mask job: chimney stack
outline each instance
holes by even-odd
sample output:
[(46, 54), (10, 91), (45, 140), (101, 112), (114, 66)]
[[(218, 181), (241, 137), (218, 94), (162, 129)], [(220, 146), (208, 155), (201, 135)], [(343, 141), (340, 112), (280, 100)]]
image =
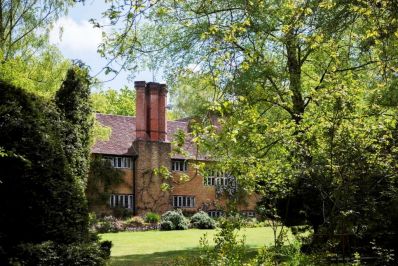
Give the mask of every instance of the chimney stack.
[(145, 81), (135, 81), (136, 97), (136, 138), (141, 140), (160, 141), (166, 141), (167, 136), (166, 107), (167, 92), (166, 85), (153, 82), (146, 83)]
[(135, 83), (136, 95), (136, 137), (137, 139), (146, 140), (148, 139), (147, 130), (147, 108), (146, 101), (147, 103), (146, 96), (146, 82), (144, 81), (136, 81)]
[(166, 141), (167, 135), (167, 123), (166, 114), (167, 94), (167, 88), (166, 84), (160, 84), (159, 95), (159, 140), (162, 141)]

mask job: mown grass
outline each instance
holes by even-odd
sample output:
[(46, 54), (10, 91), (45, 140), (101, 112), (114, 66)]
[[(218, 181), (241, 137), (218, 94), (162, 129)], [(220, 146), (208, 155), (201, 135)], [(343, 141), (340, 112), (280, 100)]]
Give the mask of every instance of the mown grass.
[[(191, 229), (182, 231), (158, 231), (136, 232), (126, 232), (102, 234), (100, 239), (107, 240), (111, 240), (113, 243), (110, 265), (115, 266), (140, 265), (160, 265), (165, 262), (170, 261), (179, 256), (195, 256), (199, 254), (199, 240), (205, 233), (211, 244), (216, 230), (205, 230)], [(268, 227), (260, 227), (258, 228), (248, 228), (242, 229), (239, 233), (239, 237), (245, 236), (245, 243), (251, 250), (255, 250), (260, 247), (271, 244), (273, 240), (273, 236), (272, 229)]]

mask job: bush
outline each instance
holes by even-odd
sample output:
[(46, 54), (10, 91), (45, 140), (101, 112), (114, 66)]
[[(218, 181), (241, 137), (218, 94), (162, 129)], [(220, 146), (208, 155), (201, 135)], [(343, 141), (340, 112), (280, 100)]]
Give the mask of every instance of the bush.
[(261, 227), (265, 225), (263, 222), (259, 222), (256, 218), (246, 218), (242, 220), (242, 227), (250, 228)]
[(112, 209), (113, 215), (114, 216), (120, 219), (125, 219), (133, 216), (133, 211), (129, 209), (123, 208), (117, 207), (119, 208), (114, 208)]
[(139, 227), (145, 225), (145, 222), (143, 218), (139, 216), (135, 216), (125, 221), (125, 227)]
[(191, 224), (192, 224), (194, 228), (205, 229), (213, 229), (216, 227), (216, 223), (215, 222), (206, 212), (200, 211), (192, 216), (191, 219)]
[(146, 212), (145, 218), (145, 222), (150, 223), (158, 223), (160, 220), (160, 215), (152, 212), (148, 212), (147, 214)]
[(66, 245), (59, 244), (52, 241), (47, 241), (38, 244), (28, 243), (17, 246), (14, 254), (18, 254), (17, 257), (11, 258), (10, 261), (11, 265), (105, 265), (106, 260), (110, 258), (110, 249), (113, 244), (109, 241), (105, 241), (101, 243), (77, 243)]
[(118, 232), (123, 230), (124, 228), (124, 222), (112, 216), (106, 216), (98, 221), (95, 227), (98, 233)]
[(170, 221), (162, 221), (160, 224), (160, 230), (165, 231), (174, 230), (174, 226), (172, 222)]
[[(0, 149), (4, 151), (0, 157), (1, 178), (0, 183), (0, 249), (0, 265), (9, 265), (11, 257), (16, 261), (26, 261), (21, 265), (73, 265), (65, 262), (67, 250), (72, 258), (101, 252), (89, 229), (89, 220), (87, 202), (84, 192), (90, 152), (90, 131), (92, 123), (92, 114), (89, 104), (89, 93), (88, 78), (78, 69), (74, 67), (68, 73), (54, 100), (42, 98), (0, 81)], [(51, 263), (44, 260), (54, 261), (59, 257), (63, 258), (60, 263)], [(37, 259), (37, 263), (32, 262), (28, 258)], [(73, 248), (77, 245), (78, 249)]]
[[(184, 230), (188, 229), (188, 225), (189, 223), (187, 219), (183, 215), (181, 210), (178, 210), (174, 211), (168, 211), (162, 215), (161, 220), (161, 230)], [(166, 222), (170, 222), (170, 223), (166, 225), (165, 221)]]

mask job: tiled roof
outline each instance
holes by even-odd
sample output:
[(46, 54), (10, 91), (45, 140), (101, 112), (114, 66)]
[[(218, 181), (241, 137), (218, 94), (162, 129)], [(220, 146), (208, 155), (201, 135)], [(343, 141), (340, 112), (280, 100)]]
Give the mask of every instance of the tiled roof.
[(111, 135), (108, 141), (97, 141), (92, 149), (92, 153), (100, 154), (119, 155), (136, 155), (132, 147), (132, 143), (135, 138), (135, 117), (114, 115), (96, 114), (96, 118), (99, 123), (104, 126), (112, 128)]
[[(111, 135), (108, 141), (97, 141), (92, 149), (92, 153), (98, 154), (121, 155), (137, 155), (132, 146), (132, 144), (136, 137), (135, 130), (135, 117), (127, 116), (114, 115), (100, 114), (96, 114), (96, 119), (100, 124), (111, 128)], [(175, 133), (180, 129), (187, 133), (187, 138), (183, 149), (189, 153), (189, 157), (178, 154), (172, 154), (172, 158), (179, 159), (195, 159), (204, 160), (208, 158), (201, 156), (197, 156), (197, 150), (195, 144), (190, 141), (191, 140), (188, 131), (188, 120), (179, 120), (175, 121), (167, 121), (167, 141), (171, 142)]]

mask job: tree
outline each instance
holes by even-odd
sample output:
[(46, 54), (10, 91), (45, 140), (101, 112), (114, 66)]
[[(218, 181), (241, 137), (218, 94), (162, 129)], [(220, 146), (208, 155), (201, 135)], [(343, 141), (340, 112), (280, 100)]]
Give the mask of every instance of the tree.
[(188, 69), (186, 70), (180, 70), (177, 77), (170, 79), (167, 83), (170, 88), (170, 101), (172, 107), (170, 111), (175, 118), (198, 117), (205, 113), (212, 104), (212, 102), (220, 98), (219, 92), (215, 88), (211, 78), (205, 75), (200, 74)]
[(3, 80), (8, 82), (17, 87), (21, 87), (25, 90), (50, 99), (53, 97), (61, 85), (66, 75), (66, 73), (71, 64), (68, 60), (64, 59), (60, 52), (54, 47), (48, 46), (45, 50), (28, 58), (25, 58), (21, 56), (17, 56), (14, 58), (10, 58), (6, 61), (0, 64), (0, 74)]
[(88, 167), (88, 128), (91, 116), (88, 107), (88, 90), (87, 81), (79, 75), (78, 69), (69, 70), (68, 78), (60, 90), (56, 102), (45, 99), (0, 81), (0, 126), (1, 132), (0, 145), (8, 156), (0, 157), (0, 166), (2, 170), (0, 176), (0, 237), (0, 264), (19, 263), (26, 265), (45, 264), (58, 265), (62, 263), (70, 264), (89, 263), (103, 264), (107, 254), (101, 250), (93, 235), (89, 234), (87, 204), (82, 180), (86, 178)]
[(55, 96), (55, 103), (59, 109), (62, 116), (62, 120), (65, 121), (64, 130), (64, 141), (65, 152), (71, 166), (71, 168), (75, 177), (82, 182), (82, 189), (84, 190), (86, 185), (89, 166), (91, 128), (92, 128), (93, 124), (91, 113), (93, 113), (89, 104), (90, 89), (89, 87), (90, 83), (87, 69), (75, 67), (68, 70), (66, 78), (62, 84), (61, 88), (57, 92)]
[[(267, 195), (275, 195), (289, 203), (294, 197), (302, 199), (301, 206), (296, 206), (296, 210), (304, 211), (306, 220), (317, 230), (326, 230), (329, 239), (335, 239), (335, 234), (351, 232), (358, 238), (362, 237), (356, 230), (364, 221), (375, 234), (382, 232), (375, 225), (384, 219), (392, 222), (381, 207), (374, 210), (380, 215), (372, 221), (356, 217), (352, 213), (370, 214), (360, 203), (362, 199), (371, 206), (392, 206), (396, 202), (395, 148), (396, 107), (377, 101), (395, 88), (397, 63), (396, 57), (398, 20), (394, 1), (342, 1), (334, 0), (314, 1), (310, 0), (296, 1), (145, 1), (127, 4), (114, 0), (106, 14), (112, 23), (125, 19), (125, 26), (110, 32), (100, 50), (111, 58), (124, 57), (129, 67), (141, 64), (149, 57), (156, 58), (159, 65), (164, 67), (170, 79), (182, 77), (176, 74), (192, 65), (199, 66), (197, 75), (210, 79), (219, 98), (210, 109), (220, 116), (221, 131), (211, 126), (196, 129), (196, 141), (204, 148), (210, 150), (243, 184)], [(376, 195), (388, 195), (376, 203), (371, 199)], [(389, 250), (391, 242), (379, 244)], [(365, 247), (370, 251), (370, 245), (364, 241)], [(348, 180), (352, 181), (342, 193)], [(382, 186), (369, 186), (376, 183)]]
[(133, 116), (135, 115), (135, 91), (127, 87), (125, 87), (119, 90), (110, 89), (103, 91), (95, 92), (91, 95), (91, 99), (93, 106), (94, 111), (101, 113), (118, 115)]
[(60, 86), (70, 65), (69, 61), (65, 60), (57, 49), (48, 43), (48, 36), (53, 24), (60, 16), (65, 15), (67, 11), (76, 1), (71, 0), (63, 1), (57, 0), (53, 1), (47, 0), (42, 1), (36, 0), (28, 0), (24, 1), (14, 0), (0, 0), (0, 74), (3, 80), (17, 86), (46, 97), (51, 98)]
[(66, 12), (68, 8), (73, 5), (75, 1), (69, 0), (65, 1), (57, 0), (43, 0), (45, 1), (33, 0), (22, 1), (16, 0), (0, 0), (0, 63), (2, 64), (8, 60), (20, 56), (26, 59), (33, 55), (42, 48), (43, 44), (47, 43), (49, 30), (53, 22)]

